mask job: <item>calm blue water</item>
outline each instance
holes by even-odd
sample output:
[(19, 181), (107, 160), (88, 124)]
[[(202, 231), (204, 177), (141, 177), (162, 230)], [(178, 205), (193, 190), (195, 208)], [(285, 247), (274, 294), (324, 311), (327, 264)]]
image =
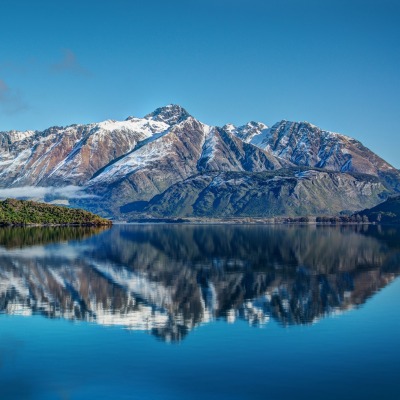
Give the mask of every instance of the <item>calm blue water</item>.
[(87, 229), (57, 228), (0, 229), (0, 399), (305, 399), (399, 399), (400, 386), (400, 280), (396, 279), (400, 271), (400, 233), (396, 228), (358, 227), (286, 227), (240, 226), (127, 225), (101, 231)]

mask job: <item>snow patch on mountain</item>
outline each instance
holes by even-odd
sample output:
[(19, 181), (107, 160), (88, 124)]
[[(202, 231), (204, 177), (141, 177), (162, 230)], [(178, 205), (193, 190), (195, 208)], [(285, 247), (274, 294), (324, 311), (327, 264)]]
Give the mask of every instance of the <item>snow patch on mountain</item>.
[(90, 180), (89, 184), (92, 185), (102, 182), (112, 181), (120, 179), (127, 175), (132, 173), (139, 169), (150, 167), (154, 163), (165, 156), (173, 146), (173, 138), (169, 135), (165, 135), (164, 140), (161, 141), (156, 139), (153, 141), (133, 152), (128, 154), (119, 160), (104, 169), (101, 174)]
[(253, 138), (259, 135), (268, 128), (268, 126), (260, 122), (251, 121), (246, 124), (242, 126), (237, 127), (232, 124), (228, 124), (224, 125), (222, 129), (234, 135), (246, 143), (251, 143)]
[(215, 128), (212, 128), (208, 126), (204, 126), (205, 134), (205, 139), (202, 150), (202, 153), (198, 162), (198, 166), (202, 163), (206, 163), (210, 161), (214, 158), (216, 150), (216, 146), (218, 142), (215, 132)]
[(96, 133), (103, 134), (115, 131), (120, 131), (135, 132), (140, 133), (145, 136), (150, 136), (155, 133), (159, 133), (164, 131), (169, 128), (170, 125), (164, 122), (150, 120), (143, 118), (136, 118), (132, 117), (124, 121), (107, 120), (97, 124), (93, 127), (96, 128)]
[(12, 131), (4, 132), (0, 132), (0, 135), (3, 135), (9, 138), (10, 142), (12, 143), (24, 140), (34, 135), (36, 132), (32, 130), (23, 131), (19, 131), (13, 130)]
[(117, 267), (111, 264), (107, 264), (93, 263), (91, 266), (113, 282), (124, 288), (128, 292), (137, 295), (144, 299), (150, 303), (155, 305), (160, 308), (166, 308), (173, 304), (171, 290), (156, 282), (150, 281), (145, 275), (129, 271), (125, 269)]
[(234, 124), (230, 123), (229, 123), (225, 125), (224, 125), (222, 129), (223, 129), (228, 132), (232, 134), (236, 134), (237, 128)]
[[(11, 155), (2, 156), (2, 161), (2, 165), (7, 165), (7, 168), (0, 173), (0, 177), (2, 175), (6, 175), (10, 174), (17, 169), (22, 165), (26, 163), (32, 153), (32, 149), (26, 149), (22, 151), (14, 158), (13, 159)], [(5, 158), (4, 160), (3, 157)]]

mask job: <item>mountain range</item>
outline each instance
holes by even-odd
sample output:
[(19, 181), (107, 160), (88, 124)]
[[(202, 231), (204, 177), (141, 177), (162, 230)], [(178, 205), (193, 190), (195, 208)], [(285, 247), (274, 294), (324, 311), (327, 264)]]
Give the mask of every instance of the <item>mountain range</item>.
[(400, 191), (400, 171), (395, 168), (356, 140), (344, 135), (323, 130), (307, 122), (280, 121), (271, 127), (259, 122), (250, 122), (239, 128), (229, 123), (222, 127), (212, 126), (200, 122), (179, 105), (169, 105), (158, 109), (142, 118), (129, 117), (124, 121), (109, 120), (104, 122), (63, 127), (52, 127), (43, 131), (16, 131), (0, 132), (0, 196), (37, 199), (84, 208), (106, 217), (121, 220), (135, 220), (139, 218), (200, 217), (209, 218), (330, 215), (353, 212), (373, 207)]

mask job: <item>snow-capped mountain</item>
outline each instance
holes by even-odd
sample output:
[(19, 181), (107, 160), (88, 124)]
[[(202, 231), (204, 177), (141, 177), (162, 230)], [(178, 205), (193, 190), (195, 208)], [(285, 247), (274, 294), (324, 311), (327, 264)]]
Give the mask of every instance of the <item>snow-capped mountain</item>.
[[(98, 123), (50, 128), (44, 131), (0, 132), (0, 188), (26, 188), (26, 197), (30, 197), (29, 187), (58, 188), (47, 200), (67, 201), (109, 217), (127, 219), (140, 217), (140, 212), (146, 208), (146, 215), (171, 216), (166, 203), (175, 187), (179, 192), (171, 204), (177, 204), (183, 215), (253, 216), (318, 214), (327, 212), (335, 214), (341, 211), (355, 211), (376, 205), (392, 193), (400, 190), (400, 173), (356, 140), (340, 134), (324, 131), (310, 124), (283, 121), (270, 127), (260, 122), (251, 122), (238, 128), (229, 123), (222, 128), (201, 123), (177, 104), (159, 108), (142, 118), (129, 117), (124, 121), (109, 120)], [(78, 199), (71, 198), (66, 188), (64, 199), (62, 187), (81, 191)], [(238, 173), (232, 184), (229, 173)], [(224, 204), (224, 213), (215, 213)], [(327, 198), (332, 204), (331, 208), (326, 205)], [(285, 203), (286, 207), (278, 207), (278, 203)]]
[(117, 121), (109, 120), (99, 123), (84, 125), (74, 125), (66, 127), (53, 127), (41, 132), (23, 132), (18, 135), (14, 132), (1, 132), (0, 136), (2, 145), (0, 151), (0, 177), (3, 187), (32, 185), (39, 186), (45, 186), (49, 185), (62, 186), (69, 184), (81, 185), (87, 182), (93, 174), (108, 163), (134, 149), (138, 142), (148, 139), (167, 130), (170, 126), (163, 122), (131, 117), (124, 121)]
[(239, 171), (256, 172), (271, 170), (276, 170), (291, 164), (274, 156), (256, 147), (245, 143), (234, 136), (215, 127), (211, 127), (202, 123), (190, 116), (172, 127), (163, 135), (143, 146), (139, 147), (108, 166), (87, 183), (86, 191), (101, 197), (106, 205), (111, 191), (113, 211), (117, 205), (121, 207), (133, 201), (150, 201), (154, 196), (159, 195), (173, 185), (198, 174), (203, 174), (209, 171)]
[(185, 109), (178, 105), (171, 104), (164, 107), (157, 108), (156, 110), (151, 113), (147, 114), (144, 119), (161, 122), (165, 123), (171, 126), (183, 121), (191, 116)]
[(287, 160), (296, 165), (327, 169), (331, 171), (364, 173), (378, 176), (382, 172), (395, 171), (393, 167), (364, 146), (358, 141), (342, 134), (323, 130), (307, 122), (292, 122), (284, 120), (269, 128), (262, 124), (253, 122), (241, 127), (225, 126), (226, 130), (234, 134), (243, 140), (267, 151), (276, 156)]
[(260, 133), (268, 129), (268, 126), (262, 123), (258, 122), (251, 121), (245, 125), (237, 127), (232, 124), (228, 124), (224, 125), (222, 129), (228, 132), (233, 134), (242, 140), (247, 143), (251, 142), (254, 136), (260, 135)]

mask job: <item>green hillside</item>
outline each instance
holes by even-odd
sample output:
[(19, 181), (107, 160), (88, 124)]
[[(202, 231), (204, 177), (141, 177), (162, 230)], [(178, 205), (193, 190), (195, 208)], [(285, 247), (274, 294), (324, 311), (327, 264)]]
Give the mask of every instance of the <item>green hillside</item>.
[(87, 211), (59, 206), (52, 205), (30, 201), (11, 199), (0, 201), (0, 225), (27, 225), (31, 224), (50, 225), (110, 225), (111, 221), (107, 220)]

